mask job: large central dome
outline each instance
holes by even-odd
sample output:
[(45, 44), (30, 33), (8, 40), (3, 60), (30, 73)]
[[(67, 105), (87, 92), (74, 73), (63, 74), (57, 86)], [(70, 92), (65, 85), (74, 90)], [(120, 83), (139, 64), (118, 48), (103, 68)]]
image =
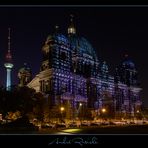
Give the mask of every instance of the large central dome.
[(83, 37), (73, 36), (71, 36), (70, 39), (71, 45), (74, 47), (72, 48), (76, 50), (78, 54), (83, 55), (81, 54), (85, 54), (92, 57), (93, 59), (97, 59), (97, 56), (95, 50), (92, 46), (88, 41), (88, 40)]
[(84, 54), (89, 56), (93, 58), (93, 59), (97, 59), (97, 56), (95, 50), (89, 42), (88, 40), (83, 37), (78, 37), (77, 35), (71, 36), (69, 38), (64, 35), (60, 33), (56, 33), (52, 35), (50, 35), (47, 37), (47, 41), (45, 42), (47, 42), (52, 39), (60, 43), (60, 42), (62, 43), (71, 44), (72, 47), (72, 51), (73, 50), (77, 52), (77, 54), (81, 55), (85, 55)]

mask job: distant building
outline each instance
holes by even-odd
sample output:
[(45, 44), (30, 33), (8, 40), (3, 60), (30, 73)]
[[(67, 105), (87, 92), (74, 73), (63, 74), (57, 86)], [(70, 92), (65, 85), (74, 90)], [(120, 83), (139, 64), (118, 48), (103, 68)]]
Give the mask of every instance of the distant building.
[(8, 28), (9, 33), (8, 36), (8, 49), (7, 53), (5, 57), (5, 61), (4, 65), (6, 69), (7, 73), (6, 84), (6, 90), (8, 90), (8, 92), (11, 88), (11, 71), (14, 65), (13, 65), (12, 61), (12, 57), (10, 49), (10, 28)]
[(71, 110), (75, 112), (74, 114), (78, 112), (82, 106), (86, 109), (90, 109), (97, 112), (101, 113), (102, 109), (107, 112), (113, 113), (115, 115), (122, 114), (126, 114), (133, 115), (136, 111), (140, 109), (142, 103), (141, 101), (140, 94), (141, 88), (139, 88), (137, 78), (137, 71), (134, 63), (126, 56), (123, 61), (117, 68), (114, 76), (110, 76), (107, 63), (99, 60), (96, 54), (95, 50), (89, 42), (83, 37), (77, 35), (75, 26), (73, 22), (73, 18), (71, 18), (70, 24), (68, 28), (68, 35), (64, 35), (60, 33), (57, 25), (55, 33), (48, 36), (42, 49), (42, 53), (43, 57), (39, 73), (27, 86), (33, 88), (38, 92), (42, 92), (46, 97), (49, 104), (49, 109), (55, 107), (66, 106), (65, 112), (69, 112)]
[(24, 63), (24, 66), (20, 68), (18, 74), (19, 82), (19, 86), (22, 86), (20, 87), (25, 86), (31, 81), (32, 77), (31, 69), (30, 68), (27, 64), (28, 63)]

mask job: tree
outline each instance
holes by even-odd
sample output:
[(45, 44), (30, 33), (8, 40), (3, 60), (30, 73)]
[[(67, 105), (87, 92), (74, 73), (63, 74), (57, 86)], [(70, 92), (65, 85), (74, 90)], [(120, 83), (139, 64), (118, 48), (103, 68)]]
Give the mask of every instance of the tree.
[(33, 98), (34, 102), (33, 107), (33, 112), (35, 116), (38, 120), (42, 121), (44, 117), (44, 98), (42, 94), (40, 93), (35, 93)]
[(25, 86), (26, 87), (17, 87), (11, 90), (12, 91), (7, 91), (4, 89), (0, 88), (0, 111), (4, 116), (7, 115), (8, 112), (13, 112), (20, 111), (22, 116), (25, 115), (27, 115), (27, 113), (31, 112), (35, 103), (36, 100), (34, 98), (35, 92), (36, 91), (32, 89)]

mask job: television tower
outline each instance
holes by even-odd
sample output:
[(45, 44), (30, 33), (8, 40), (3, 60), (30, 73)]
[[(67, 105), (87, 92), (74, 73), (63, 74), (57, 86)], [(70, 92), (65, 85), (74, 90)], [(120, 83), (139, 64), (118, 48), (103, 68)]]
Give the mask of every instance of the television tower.
[(6, 90), (10, 91), (11, 87), (11, 69), (12, 69), (14, 65), (12, 63), (12, 56), (10, 50), (10, 28), (8, 28), (8, 50), (5, 57), (5, 61), (4, 65), (6, 69), (7, 73), (6, 88)]

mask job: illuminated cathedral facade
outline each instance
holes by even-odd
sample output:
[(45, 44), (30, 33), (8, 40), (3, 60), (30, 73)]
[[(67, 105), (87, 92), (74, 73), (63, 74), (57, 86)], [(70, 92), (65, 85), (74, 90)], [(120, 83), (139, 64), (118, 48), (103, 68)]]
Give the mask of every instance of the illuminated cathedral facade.
[(123, 113), (124, 114), (129, 114), (131, 115), (140, 110), (142, 102), (141, 103), (140, 93), (141, 89), (138, 85), (137, 74), (137, 70), (134, 63), (130, 59), (126, 54), (123, 61), (118, 65), (115, 71), (115, 75), (113, 76), (109, 75), (108, 66), (106, 62), (101, 62), (98, 58), (94, 48), (92, 46), (85, 38), (77, 35), (75, 26), (73, 22), (73, 18), (71, 18), (70, 24), (68, 28), (68, 34), (64, 35), (59, 32), (58, 26), (56, 26), (56, 31), (52, 34), (48, 36), (42, 48), (42, 62), (40, 67), (40, 71), (31, 82), (29, 82), (27, 86), (34, 89), (38, 92), (40, 92), (44, 95), (47, 102), (49, 106), (49, 109), (52, 108), (64, 106), (66, 112), (73, 112), (77, 113), (81, 107), (92, 110), (100, 114), (102, 109), (105, 108), (107, 112), (116, 115)]

